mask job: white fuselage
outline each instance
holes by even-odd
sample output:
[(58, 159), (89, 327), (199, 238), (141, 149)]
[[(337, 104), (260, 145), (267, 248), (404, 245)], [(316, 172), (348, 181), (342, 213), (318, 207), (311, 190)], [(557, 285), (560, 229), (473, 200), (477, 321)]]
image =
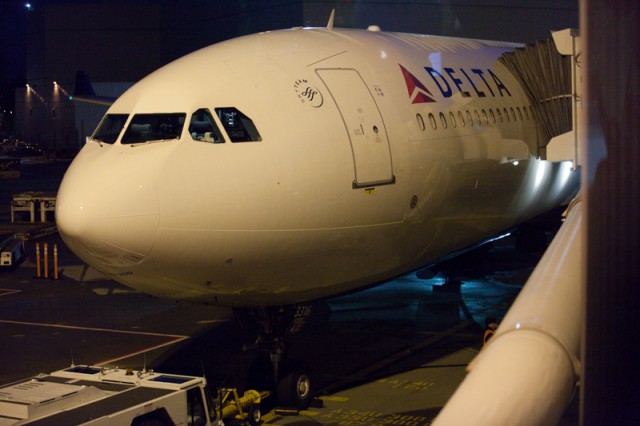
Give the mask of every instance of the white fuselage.
[[(82, 260), (121, 283), (154, 295), (220, 305), (247, 306), (285, 305), (329, 296), (379, 282), (476, 243), (555, 207), (577, 188), (577, 177), (569, 163), (551, 163), (537, 159), (538, 126), (520, 85), (496, 59), (516, 45), (356, 30), (295, 29), (252, 35), (213, 45), (181, 58), (141, 80), (114, 103), (106, 114), (121, 118), (125, 129), (112, 141), (90, 140), (72, 163), (59, 189), (56, 216), (64, 241)], [(159, 137), (132, 144), (127, 131), (144, 129), (144, 125), (132, 124), (135, 114), (173, 114), (178, 124), (176, 138)], [(216, 142), (192, 130), (202, 111), (210, 112), (220, 139)], [(242, 115), (252, 122), (243, 127), (250, 141), (239, 142), (235, 129)]]

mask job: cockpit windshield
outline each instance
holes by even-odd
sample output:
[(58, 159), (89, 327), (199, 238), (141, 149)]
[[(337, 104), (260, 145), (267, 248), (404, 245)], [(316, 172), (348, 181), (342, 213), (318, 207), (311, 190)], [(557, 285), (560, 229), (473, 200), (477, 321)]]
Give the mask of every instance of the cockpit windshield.
[(143, 143), (151, 141), (168, 140), (179, 139), (186, 119), (186, 113), (163, 113), (161, 114), (138, 114), (134, 115), (123, 136), (121, 142), (123, 144), (130, 144)]
[(217, 108), (215, 109), (221, 122), (232, 142), (240, 142), (261, 141), (262, 139), (253, 122), (250, 118), (234, 107), (229, 107), (227, 108)]
[(115, 143), (123, 128), (128, 118), (128, 114), (107, 114), (102, 120), (90, 139), (109, 144)]

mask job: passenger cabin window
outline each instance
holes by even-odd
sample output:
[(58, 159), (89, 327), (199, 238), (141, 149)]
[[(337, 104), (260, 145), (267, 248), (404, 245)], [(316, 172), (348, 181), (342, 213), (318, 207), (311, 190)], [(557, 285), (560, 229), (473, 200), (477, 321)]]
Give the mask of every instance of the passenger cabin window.
[(432, 128), (434, 130), (438, 129), (437, 128), (437, 124), (434, 116), (433, 113), (429, 113), (428, 117)]
[(261, 137), (251, 119), (235, 108), (230, 107), (228, 108), (216, 108), (215, 110), (223, 126), (232, 142), (238, 142), (261, 141)]
[(170, 140), (179, 139), (186, 119), (186, 113), (167, 113), (165, 114), (137, 114), (133, 117), (122, 138), (121, 144), (133, 144), (153, 141)]
[(129, 114), (106, 114), (92, 135), (91, 139), (108, 144), (114, 144), (123, 129)]
[(209, 110), (202, 108), (193, 113), (189, 126), (189, 132), (193, 140), (206, 142), (219, 143), (223, 143), (224, 140)]
[(441, 112), (439, 114), (440, 121), (444, 129), (446, 129), (448, 127), (445, 115)]

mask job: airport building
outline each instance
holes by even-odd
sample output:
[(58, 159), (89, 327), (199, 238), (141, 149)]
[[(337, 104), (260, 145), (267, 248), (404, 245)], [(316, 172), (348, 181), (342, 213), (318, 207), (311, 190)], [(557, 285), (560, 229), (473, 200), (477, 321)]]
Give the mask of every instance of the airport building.
[[(27, 85), (16, 92), (16, 131), (18, 138), (41, 145), (46, 151), (73, 155), (89, 136), (108, 107), (103, 105), (77, 104), (71, 100), (77, 71), (86, 72), (98, 96), (116, 97), (137, 81), (156, 69), (188, 53), (219, 41), (256, 32), (300, 26), (325, 26), (332, 8), (336, 10), (335, 27), (365, 28), (371, 24), (378, 24), (383, 30), (488, 39), (530, 42), (549, 37), (548, 28), (561, 29), (573, 21), (577, 27), (577, 0), (563, 0), (550, 7), (543, 1), (530, 2), (525, 6), (495, 5), (491, 7), (478, 6), (478, 2), (466, 1), (452, 3), (387, 1), (383, 2), (286, 0), (221, 2), (207, 1), (176, 2), (168, 0), (123, 2), (105, 0), (88, 3), (52, 3), (36, 6), (28, 13), (27, 48)], [(497, 16), (504, 16), (503, 25), (491, 25)]]

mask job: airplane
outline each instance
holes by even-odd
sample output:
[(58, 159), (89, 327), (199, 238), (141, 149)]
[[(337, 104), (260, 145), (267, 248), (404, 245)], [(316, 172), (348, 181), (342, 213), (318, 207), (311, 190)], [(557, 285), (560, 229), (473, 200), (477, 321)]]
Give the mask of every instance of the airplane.
[(143, 78), (115, 101), (68, 169), (59, 188), (56, 209), (57, 226), (65, 244), (83, 261), (117, 282), (159, 297), (232, 308), (238, 317), (260, 328), (258, 343), (269, 352), (280, 400), (299, 407), (309, 403), (311, 383), (305, 368), (281, 366), (287, 336), (302, 326), (313, 301), (371, 286), (478, 244), (562, 204), (578, 191), (579, 179), (571, 161), (546, 161), (537, 148), (544, 144), (537, 117), (519, 82), (499, 60), (501, 54), (515, 50), (520, 44), (387, 32), (373, 26), (365, 30), (333, 28), (332, 23), (325, 28), (298, 28), (264, 32), (221, 42), (184, 56)]

